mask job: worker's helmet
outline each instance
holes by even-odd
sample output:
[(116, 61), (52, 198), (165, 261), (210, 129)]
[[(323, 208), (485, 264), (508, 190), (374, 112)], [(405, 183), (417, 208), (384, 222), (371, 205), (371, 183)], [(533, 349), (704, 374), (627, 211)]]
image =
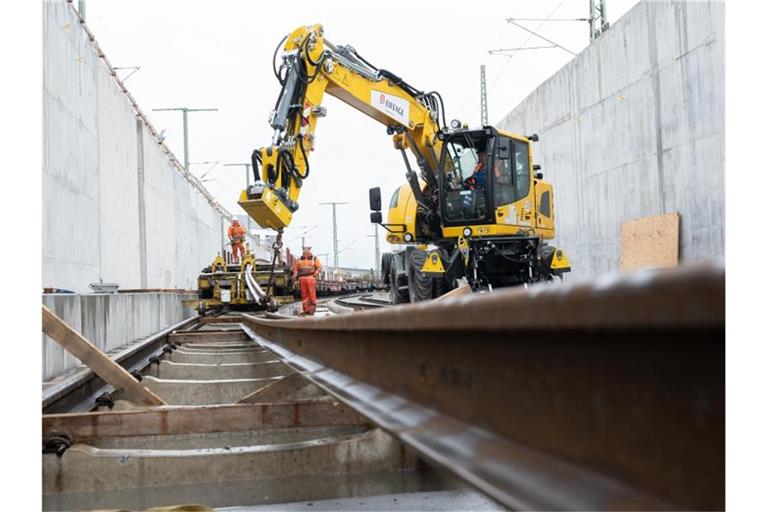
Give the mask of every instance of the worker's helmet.
[(231, 224), (239, 224), (239, 219), (235, 218), (233, 218), (231, 222), (233, 223)]

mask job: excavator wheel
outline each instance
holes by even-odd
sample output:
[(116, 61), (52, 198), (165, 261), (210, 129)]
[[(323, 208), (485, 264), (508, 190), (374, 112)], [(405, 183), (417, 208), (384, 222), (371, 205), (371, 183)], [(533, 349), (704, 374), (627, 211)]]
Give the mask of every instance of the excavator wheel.
[(383, 253), (381, 257), (381, 268), (382, 280), (385, 285), (389, 285), (391, 281), (390, 276), (391, 269), (393, 261), (393, 253)]
[(433, 298), (437, 298), (441, 296), (450, 291), (449, 287), (444, 278), (434, 278), (433, 281), (433, 295), (432, 293)]
[(392, 264), (390, 267), (389, 276), (390, 298), (390, 303), (395, 304), (408, 303), (409, 299), (409, 295), (407, 290), (401, 290), (399, 286), (396, 265)]
[(408, 255), (409, 263), (407, 267), (408, 285), (408, 292), (411, 303), (432, 299), (433, 289), (433, 278), (421, 272), (421, 269), (426, 259), (428, 252), (414, 248), (413, 250), (408, 251)]

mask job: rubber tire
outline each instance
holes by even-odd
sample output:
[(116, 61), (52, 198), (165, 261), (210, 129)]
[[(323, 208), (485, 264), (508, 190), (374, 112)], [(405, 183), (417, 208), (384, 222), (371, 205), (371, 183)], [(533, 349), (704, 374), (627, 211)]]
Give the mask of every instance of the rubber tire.
[(450, 289), (444, 278), (433, 278), (433, 298), (437, 298), (447, 293)]
[(390, 284), (390, 302), (393, 304), (397, 304), (408, 303), (409, 299), (409, 296), (407, 292), (401, 292), (398, 287), (397, 270), (393, 260), (393, 263), (390, 267), (390, 272), (389, 276)]
[(433, 287), (433, 278), (421, 272), (421, 268), (426, 260), (428, 253), (419, 249), (410, 251), (409, 258), (409, 264), (407, 268), (408, 282), (408, 292), (411, 303), (432, 299)]
[(381, 272), (383, 284), (388, 285), (390, 284), (390, 270), (392, 266), (393, 262), (393, 253), (383, 253), (381, 256)]

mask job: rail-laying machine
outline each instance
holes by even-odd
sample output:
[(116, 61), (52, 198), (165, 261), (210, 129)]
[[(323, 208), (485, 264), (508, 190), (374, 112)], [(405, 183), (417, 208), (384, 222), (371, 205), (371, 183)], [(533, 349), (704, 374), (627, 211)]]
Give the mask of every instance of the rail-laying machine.
[(227, 308), (234, 310), (243, 310), (276, 309), (278, 305), (292, 302), (294, 298), (294, 281), (291, 275), (291, 269), (283, 263), (278, 263), (273, 267), (272, 262), (255, 258), (252, 252), (247, 251), (240, 264), (228, 264), (219, 253), (211, 264), (203, 269), (198, 278), (198, 299), (194, 301), (200, 314), (212, 309)]

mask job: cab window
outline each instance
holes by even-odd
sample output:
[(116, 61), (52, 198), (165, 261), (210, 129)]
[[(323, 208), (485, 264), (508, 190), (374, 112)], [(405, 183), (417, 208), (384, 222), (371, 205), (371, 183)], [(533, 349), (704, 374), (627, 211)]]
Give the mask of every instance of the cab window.
[(390, 210), (397, 207), (400, 190), (400, 188), (397, 188), (394, 192), (391, 199), (389, 206)]
[(485, 219), (487, 215), (486, 196), (488, 171), (487, 166), (487, 136), (482, 132), (457, 134), (451, 137), (444, 143), (441, 157), (441, 174), (443, 209), (446, 221), (454, 223), (477, 222)]
[(494, 157), (494, 198), (496, 206), (504, 205), (518, 201), (527, 196), (530, 190), (530, 176), (528, 152), (528, 144), (510, 139), (500, 137), (497, 141)]

